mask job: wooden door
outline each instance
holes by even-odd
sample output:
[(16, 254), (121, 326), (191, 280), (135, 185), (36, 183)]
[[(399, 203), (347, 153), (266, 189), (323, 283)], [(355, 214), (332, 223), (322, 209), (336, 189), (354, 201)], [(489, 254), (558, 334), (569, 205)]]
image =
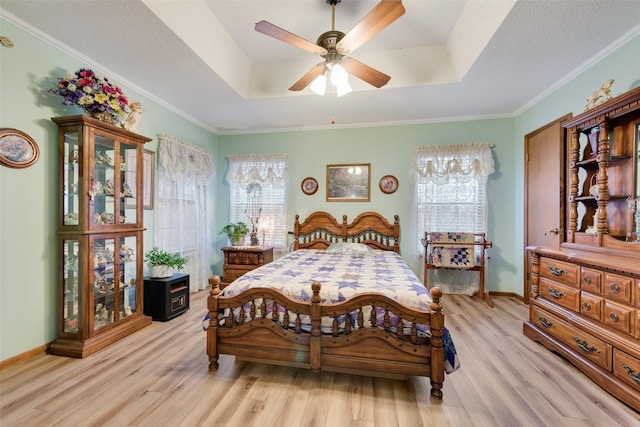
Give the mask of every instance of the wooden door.
[[(530, 133), (525, 136), (525, 223), (524, 246), (542, 246), (559, 250), (560, 245), (565, 239), (565, 205), (566, 201), (565, 182), (566, 163), (565, 158), (565, 130), (560, 124), (571, 118), (571, 113)], [(529, 255), (525, 248), (524, 302), (529, 303), (531, 262)]]

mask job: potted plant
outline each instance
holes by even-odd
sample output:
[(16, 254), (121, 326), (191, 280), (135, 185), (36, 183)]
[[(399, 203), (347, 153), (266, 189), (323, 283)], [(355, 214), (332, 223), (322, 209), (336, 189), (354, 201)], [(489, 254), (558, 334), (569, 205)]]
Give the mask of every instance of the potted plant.
[(241, 246), (245, 244), (246, 236), (250, 231), (247, 224), (241, 221), (237, 222), (228, 224), (223, 227), (219, 234), (226, 234), (232, 246)]
[(157, 247), (154, 246), (152, 249), (145, 253), (145, 261), (150, 267), (150, 278), (161, 278), (172, 277), (174, 269), (178, 270), (182, 270), (185, 266), (188, 260), (177, 253), (172, 253), (161, 250)]

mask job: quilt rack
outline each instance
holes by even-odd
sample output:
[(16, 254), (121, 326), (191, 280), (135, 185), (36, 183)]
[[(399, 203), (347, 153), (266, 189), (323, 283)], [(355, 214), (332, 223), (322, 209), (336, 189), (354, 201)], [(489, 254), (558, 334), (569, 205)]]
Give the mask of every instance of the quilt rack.
[(479, 287), (476, 297), (485, 301), (491, 307), (494, 306), (485, 287), (486, 249), (492, 247), (492, 242), (485, 240), (485, 233), (441, 232), (426, 232), (422, 242), (425, 247), (425, 264), (424, 281), (425, 287), (429, 288), (428, 281), (428, 271), (434, 269), (461, 269), (479, 272)]

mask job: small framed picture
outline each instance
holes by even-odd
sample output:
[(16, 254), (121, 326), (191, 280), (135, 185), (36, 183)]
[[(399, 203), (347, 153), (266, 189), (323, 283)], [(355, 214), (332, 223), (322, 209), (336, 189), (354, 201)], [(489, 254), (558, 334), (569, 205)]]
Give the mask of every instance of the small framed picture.
[(0, 163), (6, 166), (14, 168), (24, 168), (32, 165), (38, 160), (39, 154), (39, 149), (37, 144), (30, 136), (23, 132), (16, 129), (8, 128), (0, 128)]
[(379, 187), (382, 192), (386, 194), (391, 194), (395, 192), (398, 188), (399, 184), (397, 178), (391, 175), (386, 175), (381, 178), (379, 182)]
[(318, 184), (317, 180), (311, 177), (306, 177), (308, 178), (303, 179), (301, 184), (301, 188), (304, 193), (308, 195), (311, 195), (316, 193), (318, 189)]

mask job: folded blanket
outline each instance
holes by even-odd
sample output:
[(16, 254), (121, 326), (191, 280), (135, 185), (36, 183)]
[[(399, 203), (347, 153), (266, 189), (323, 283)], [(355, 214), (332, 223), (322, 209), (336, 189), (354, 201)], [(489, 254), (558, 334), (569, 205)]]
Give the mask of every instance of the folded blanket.
[(475, 266), (474, 247), (475, 238), (474, 233), (448, 232), (431, 232), (431, 246), (430, 261), (433, 266), (444, 268), (472, 268)]

